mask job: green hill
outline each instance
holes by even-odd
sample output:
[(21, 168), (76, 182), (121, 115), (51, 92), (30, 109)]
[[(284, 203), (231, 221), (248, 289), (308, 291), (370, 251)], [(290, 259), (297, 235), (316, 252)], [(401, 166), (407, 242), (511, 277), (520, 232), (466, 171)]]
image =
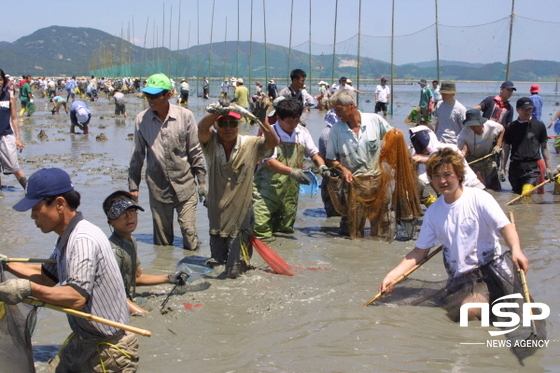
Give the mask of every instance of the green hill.
[[(78, 76), (91, 74), (113, 76), (147, 76), (155, 72), (163, 72), (172, 76), (201, 76), (216, 77), (235, 76), (261, 78), (276, 77), (288, 77), (290, 69), (303, 68), (312, 78), (331, 80), (332, 76), (337, 77), (344, 75), (357, 78), (357, 56), (337, 54), (333, 64), (332, 55), (313, 55), (310, 59), (307, 53), (276, 45), (269, 45), (265, 48), (263, 43), (240, 41), (232, 41), (194, 46), (184, 50), (172, 51), (166, 48), (144, 48), (134, 45), (123, 39), (95, 29), (52, 26), (36, 31), (11, 43), (0, 42), (0, 54), (3, 70), (12, 75), (29, 74), (33, 76)], [(504, 80), (506, 67), (504, 63), (474, 64), (456, 61), (440, 61), (440, 78), (459, 80)], [(524, 60), (510, 63), (510, 79), (518, 81), (555, 81), (560, 73), (560, 63), (553, 61), (540, 61)], [(431, 79), (437, 76), (435, 60), (395, 66), (395, 79)], [(391, 69), (390, 63), (362, 56), (360, 60), (360, 79), (377, 79), (382, 76), (389, 77)]]

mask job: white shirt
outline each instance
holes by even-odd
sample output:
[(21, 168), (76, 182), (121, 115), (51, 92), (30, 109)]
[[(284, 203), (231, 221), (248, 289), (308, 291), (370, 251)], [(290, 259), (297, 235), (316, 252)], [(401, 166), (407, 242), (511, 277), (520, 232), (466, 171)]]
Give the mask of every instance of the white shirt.
[(377, 85), (375, 92), (377, 96), (377, 101), (383, 103), (387, 103), (388, 101), (388, 96), (390, 93), (390, 88), (387, 86)]
[(418, 239), (415, 246), (421, 249), (428, 249), (440, 242), (444, 247), (444, 263), (449, 276), (456, 277), (479, 267), (498, 257), (503, 253), (499, 241), (499, 233), (501, 229), (510, 223), (507, 217), (495, 199), (487, 192), (474, 188), (464, 187), (461, 197), (456, 201), (450, 204), (446, 203), (442, 195), (426, 211)]
[[(275, 129), (281, 143), (297, 143), (303, 145), (305, 149), (304, 152), (305, 156), (310, 158), (319, 152), (319, 151), (315, 144), (309, 131), (304, 127), (299, 124), (298, 125), (291, 135), (287, 133), (283, 130), (277, 121), (273, 126), (274, 130)], [(275, 147), (273, 155), (269, 158), (277, 159), (277, 150)]]
[(466, 144), (468, 152), (466, 155), (474, 159), (482, 157), (488, 154), (493, 150), (494, 142), (504, 130), (504, 127), (499, 123), (488, 119), (482, 126), (483, 127), (483, 131), (481, 135), (476, 134), (471, 127), (464, 127), (459, 134), (457, 140), (457, 145), (461, 150)]

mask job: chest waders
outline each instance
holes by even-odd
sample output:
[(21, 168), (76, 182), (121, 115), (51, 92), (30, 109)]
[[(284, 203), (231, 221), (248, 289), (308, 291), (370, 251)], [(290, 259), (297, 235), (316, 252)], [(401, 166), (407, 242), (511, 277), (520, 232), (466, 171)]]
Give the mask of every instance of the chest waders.
[[(288, 175), (276, 173), (265, 167), (261, 167), (255, 175), (255, 185), (253, 194), (255, 221), (254, 232), (257, 237), (264, 238), (272, 237), (273, 232), (293, 233), (293, 226), (295, 222), (299, 193), (299, 183)], [(277, 148), (277, 160), (287, 166), (294, 168), (301, 168), (303, 164), (304, 150), (304, 146), (296, 143), (281, 143)]]

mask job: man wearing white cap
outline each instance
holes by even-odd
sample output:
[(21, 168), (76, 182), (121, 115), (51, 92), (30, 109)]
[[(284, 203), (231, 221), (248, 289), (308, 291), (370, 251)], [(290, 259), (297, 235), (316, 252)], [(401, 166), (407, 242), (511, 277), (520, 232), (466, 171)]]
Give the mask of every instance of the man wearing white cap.
[(70, 133), (75, 133), (75, 126), (77, 126), (83, 130), (83, 134), (89, 134), (88, 125), (90, 121), (91, 117), (91, 112), (86, 103), (82, 101), (76, 100), (74, 100), (70, 109), (70, 116), (71, 122)]

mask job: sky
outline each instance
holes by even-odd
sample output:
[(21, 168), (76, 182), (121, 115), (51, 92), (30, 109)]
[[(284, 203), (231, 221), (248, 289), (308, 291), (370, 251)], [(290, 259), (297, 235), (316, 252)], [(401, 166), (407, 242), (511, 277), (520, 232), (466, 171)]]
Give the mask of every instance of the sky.
[[(164, 46), (173, 50), (186, 48), (193, 45), (235, 40), (265, 42), (284, 46), (309, 51), (308, 41), (311, 35), (313, 54), (332, 54), (335, 36), (337, 44), (336, 53), (357, 54), (359, 29), (363, 36), (360, 40), (362, 55), (390, 62), (393, 0), (337, 0), (318, 0), (110, 0), (83, 1), (79, 0), (32, 0), (28, 2), (10, 2), (8, 16), (3, 18), (3, 29), (0, 40), (12, 42), (41, 28), (56, 25), (61, 26), (94, 28), (129, 40), (142, 47)], [(440, 59), (477, 63), (506, 62), (512, 0), (437, 0)], [(536, 59), (560, 61), (559, 37), (560, 33), (560, 0), (516, 0), (511, 60)], [(395, 14), (394, 30), (395, 38), (395, 64), (403, 63), (436, 60), (435, 33), (436, 0), (394, 0)]]

